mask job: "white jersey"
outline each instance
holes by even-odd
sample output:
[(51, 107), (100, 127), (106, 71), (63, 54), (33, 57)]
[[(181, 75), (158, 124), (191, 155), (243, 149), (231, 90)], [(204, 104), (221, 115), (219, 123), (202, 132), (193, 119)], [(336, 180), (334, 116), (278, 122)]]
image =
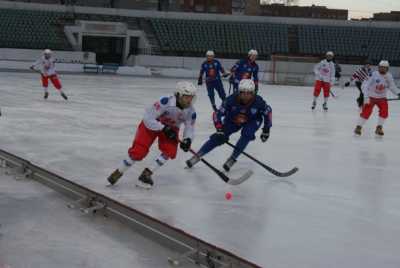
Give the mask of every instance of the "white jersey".
[(362, 85), (362, 89), (364, 96), (375, 98), (386, 98), (388, 89), (389, 89), (396, 95), (400, 93), (400, 91), (395, 84), (392, 76), (389, 72), (384, 75), (381, 75), (378, 71), (374, 71), (369, 79), (365, 81)]
[(48, 59), (47, 59), (43, 56), (37, 60), (32, 66), (33, 67), (39, 67), (39, 69), (43, 75), (48, 76), (54, 75), (56, 74), (55, 65), (55, 60), (52, 56)]
[(194, 126), (196, 119), (196, 113), (193, 106), (183, 109), (183, 110), (176, 106), (176, 96), (170, 96), (168, 97), (162, 97), (153, 105), (146, 110), (143, 120), (145, 126), (149, 129), (155, 131), (161, 131), (164, 127), (166, 125), (173, 127), (179, 128), (182, 123), (185, 125), (183, 136), (184, 139), (187, 138), (193, 139), (194, 135)]
[(335, 82), (335, 66), (333, 61), (328, 62), (325, 58), (324, 60), (314, 66), (314, 69), (315, 79), (318, 80), (332, 84)]

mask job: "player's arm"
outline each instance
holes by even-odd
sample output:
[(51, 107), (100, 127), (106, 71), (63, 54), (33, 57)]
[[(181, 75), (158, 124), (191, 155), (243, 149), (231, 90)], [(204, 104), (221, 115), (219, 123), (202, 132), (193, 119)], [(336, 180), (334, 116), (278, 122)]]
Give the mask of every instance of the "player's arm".
[(372, 76), (367, 79), (367, 80), (363, 82), (361, 86), (363, 95), (365, 99), (368, 95), (368, 91), (370, 87), (373, 82), (374, 81), (373, 76)]
[(329, 65), (331, 66), (331, 72), (330, 83), (332, 87), (335, 81), (336, 69), (334, 64)]
[(392, 75), (389, 75), (388, 78), (389, 89), (391, 90), (393, 94), (394, 94), (400, 98), (400, 90), (396, 85), (395, 83)]
[(187, 117), (184, 122), (183, 140), (182, 141), (180, 145), (181, 149), (186, 152), (189, 151), (190, 148), (194, 137), (194, 131), (196, 119), (197, 116), (195, 111), (193, 110)]
[(149, 129), (155, 131), (161, 131), (166, 126), (157, 120), (165, 111), (165, 110), (169, 105), (169, 98), (167, 97), (162, 97), (160, 100), (155, 103), (150, 107), (146, 109), (143, 119), (144, 125)]
[(30, 67), (31, 70), (35, 70), (35, 66), (36, 67), (41, 64), (41, 59), (39, 59), (35, 61)]
[(202, 85), (204, 72), (205, 72), (204, 64), (202, 64), (201, 67), (198, 79), (198, 85)]
[(221, 105), (219, 109), (213, 114), (213, 119), (214, 125), (217, 130), (222, 130), (223, 126), (223, 118), (225, 117), (228, 110), (230, 106), (227, 100), (227, 98)]

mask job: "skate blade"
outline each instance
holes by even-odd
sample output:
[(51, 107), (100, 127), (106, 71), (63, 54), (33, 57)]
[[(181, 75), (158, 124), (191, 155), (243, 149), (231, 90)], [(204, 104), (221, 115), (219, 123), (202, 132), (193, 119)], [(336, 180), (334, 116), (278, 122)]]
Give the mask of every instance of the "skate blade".
[(154, 186), (148, 185), (150, 184), (143, 183), (139, 181), (135, 183), (136, 187), (143, 189), (149, 190)]

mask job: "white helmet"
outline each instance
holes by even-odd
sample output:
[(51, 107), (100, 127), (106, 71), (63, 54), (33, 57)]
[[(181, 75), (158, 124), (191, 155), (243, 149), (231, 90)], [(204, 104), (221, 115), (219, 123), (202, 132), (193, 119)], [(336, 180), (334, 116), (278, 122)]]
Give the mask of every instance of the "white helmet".
[(206, 56), (210, 56), (214, 57), (215, 55), (214, 51), (210, 50), (209, 49), (206, 53)]
[(179, 94), (180, 96), (185, 95), (192, 96), (196, 96), (196, 92), (197, 90), (194, 84), (190, 82), (186, 81), (179, 81), (178, 83), (177, 81), (176, 89), (175, 93)]
[(253, 49), (251, 49), (250, 51), (249, 49), (248, 56), (254, 55), (257, 56), (258, 54), (257, 50)]
[(45, 49), (43, 52), (43, 54), (50, 54), (48, 55), (52, 54), (52, 51), (49, 49)]
[(389, 68), (389, 66), (390, 66), (388, 61), (386, 60), (382, 60), (380, 61), (378, 66), (381, 67), (385, 67)]
[(255, 84), (253, 80), (249, 79), (244, 79), (240, 81), (239, 86), (239, 92), (254, 92), (255, 90)]
[(332, 51), (328, 51), (327, 53), (326, 51), (326, 56), (329, 56), (334, 57), (334, 53)]

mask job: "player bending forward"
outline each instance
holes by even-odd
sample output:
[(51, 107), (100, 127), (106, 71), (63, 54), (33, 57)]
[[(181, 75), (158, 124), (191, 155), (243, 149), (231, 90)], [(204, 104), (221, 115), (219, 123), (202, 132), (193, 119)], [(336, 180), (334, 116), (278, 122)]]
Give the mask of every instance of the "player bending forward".
[(30, 69), (35, 70), (36, 70), (35, 67), (39, 67), (39, 70), (41, 74), (42, 85), (44, 90), (44, 99), (47, 99), (49, 95), (48, 90), (48, 80), (50, 79), (55, 88), (59, 91), (61, 96), (66, 100), (68, 99), (64, 92), (62, 90), (62, 86), (55, 69), (55, 59), (51, 50), (49, 49), (45, 49), (43, 53), (43, 56), (36, 61), (31, 67), (30, 65)]
[(396, 86), (393, 79), (392, 75), (388, 72), (389, 68), (389, 62), (383, 59), (378, 66), (378, 71), (374, 71), (369, 79), (362, 84), (362, 88), (364, 97), (364, 102), (358, 123), (354, 131), (355, 135), (361, 135), (362, 126), (363, 126), (370, 116), (372, 112), (375, 105), (379, 107), (379, 117), (377, 126), (375, 131), (376, 135), (380, 136), (384, 136), (383, 127), (384, 122), (388, 116), (388, 102), (386, 97), (388, 89), (389, 89), (400, 98), (400, 90)]
[(194, 126), (196, 119), (196, 115), (193, 105), (194, 99), (196, 95), (196, 87), (190, 82), (183, 81), (177, 83), (175, 94), (173, 96), (163, 97), (146, 110), (144, 117), (137, 129), (135, 137), (132, 145), (128, 152), (129, 157), (123, 160), (120, 167), (113, 172), (108, 178), (109, 183), (114, 185), (127, 169), (128, 170), (135, 162), (140, 161), (146, 157), (153, 142), (158, 138), (158, 146), (161, 153), (156, 159), (152, 166), (145, 168), (139, 177), (137, 185), (146, 188), (151, 188), (153, 185), (152, 174), (170, 159), (174, 159), (177, 153), (179, 129), (182, 122), (185, 126), (183, 136), (183, 140), (180, 144), (180, 148), (186, 152), (190, 149), (194, 134)]
[(224, 102), (219, 110), (214, 115), (214, 122), (216, 129), (216, 133), (212, 134), (209, 139), (192, 158), (186, 161), (187, 166), (190, 168), (200, 161), (200, 158), (214, 149), (228, 141), (230, 136), (241, 129), (241, 135), (232, 154), (227, 160), (223, 166), (226, 171), (229, 171), (236, 161), (239, 156), (245, 149), (249, 142), (254, 140), (256, 131), (259, 129), (264, 121), (262, 132), (260, 137), (262, 142), (266, 142), (269, 137), (272, 124), (272, 108), (265, 102), (263, 98), (255, 93), (255, 85), (253, 81), (249, 79), (240, 80), (238, 92), (228, 97)]

